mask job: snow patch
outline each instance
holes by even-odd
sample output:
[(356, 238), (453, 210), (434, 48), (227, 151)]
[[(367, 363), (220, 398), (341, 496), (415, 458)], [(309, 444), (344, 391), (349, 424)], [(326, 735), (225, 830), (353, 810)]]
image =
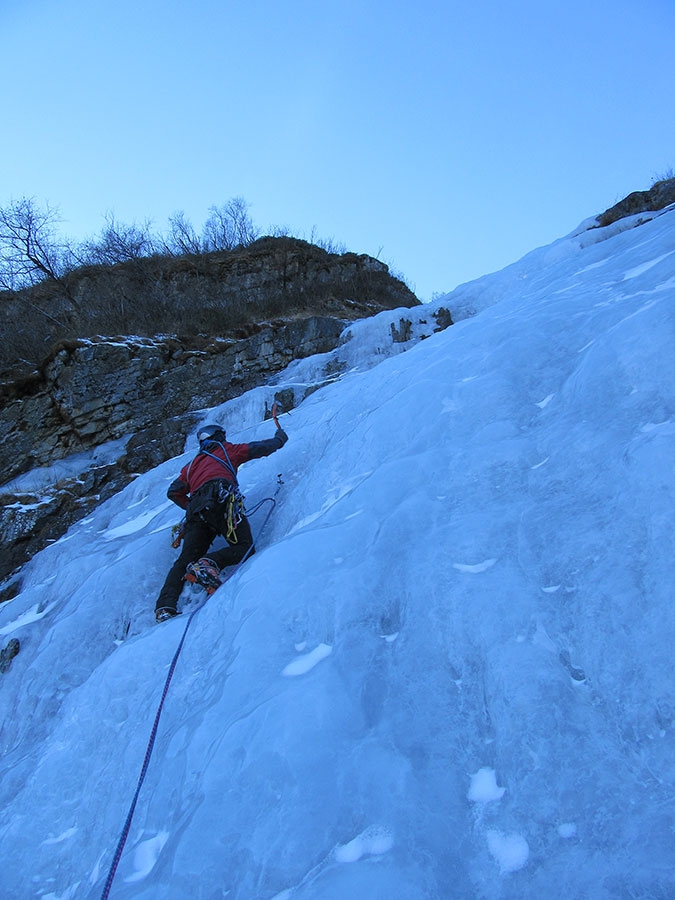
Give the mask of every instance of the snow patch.
[(44, 467), (39, 467), (16, 477), (3, 486), (3, 492), (10, 493), (31, 493), (41, 491), (63, 479), (74, 478), (90, 469), (113, 464), (122, 456), (130, 436), (107, 442), (89, 451), (73, 454)]
[(169, 837), (169, 833), (165, 831), (160, 831), (157, 835), (140, 843), (134, 850), (134, 865), (135, 871), (124, 879), (126, 883), (134, 883), (145, 879), (150, 873), (154, 867), (161, 852)]
[[(113, 540), (122, 537), (126, 537), (143, 529), (165, 508), (166, 504), (159, 510), (154, 508), (134, 518), (115, 527), (107, 529), (102, 536), (107, 540)], [(164, 526), (167, 528), (172, 526)]]
[(46, 846), (58, 844), (63, 842), (67, 840), (77, 833), (77, 827), (71, 827), (56, 837), (51, 837), (46, 839), (42, 841), (41, 846)]
[(324, 643), (320, 643), (315, 649), (288, 664), (282, 671), (282, 675), (289, 677), (294, 677), (306, 674), (320, 662), (332, 653), (332, 646), (328, 645)]
[(75, 900), (81, 882), (78, 881), (65, 890), (63, 893), (59, 894), (52, 892), (41, 895), (41, 900)]
[(529, 857), (529, 846), (525, 838), (516, 833), (507, 835), (492, 828), (487, 833), (488, 850), (500, 867), (500, 873), (505, 874), (517, 871), (525, 866)]
[(371, 826), (345, 845), (339, 845), (335, 850), (334, 854), (337, 861), (343, 863), (351, 863), (356, 862), (364, 856), (375, 856), (385, 854), (393, 847), (394, 841), (392, 833), (388, 828), (380, 826)]
[(454, 563), (452, 567), (463, 573), (477, 574), (485, 571), (494, 566), (497, 561), (496, 557), (477, 564), (472, 564)]
[(39, 621), (57, 605), (53, 603), (41, 610), (39, 604), (32, 607), (16, 619), (1, 627), (0, 628), (0, 635), (7, 635), (24, 626)]
[(675, 251), (671, 251), (652, 260), (637, 266), (627, 271), (624, 276), (624, 281), (637, 277), (655, 266), (664, 259), (671, 255)]
[(471, 782), (467, 797), (470, 801), (477, 803), (486, 803), (500, 800), (504, 794), (506, 789), (497, 785), (496, 774), (494, 769), (487, 767), (483, 767), (471, 776)]

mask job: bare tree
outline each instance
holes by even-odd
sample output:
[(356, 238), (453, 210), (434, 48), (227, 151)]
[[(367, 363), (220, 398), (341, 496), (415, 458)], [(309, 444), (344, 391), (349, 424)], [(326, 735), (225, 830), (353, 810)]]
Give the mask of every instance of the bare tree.
[(68, 245), (56, 236), (56, 225), (61, 221), (58, 210), (47, 205), (43, 208), (39, 207), (33, 198), (24, 197), (0, 209), (0, 287), (9, 290), (18, 290), (35, 284), (47, 278), (59, 280), (71, 266), (72, 258)]
[(200, 255), (203, 251), (202, 243), (195, 231), (191, 223), (187, 220), (183, 211), (178, 211), (169, 218), (169, 225), (170, 229), (168, 238), (164, 243), (164, 249), (172, 255)]
[(106, 225), (98, 238), (85, 244), (83, 248), (83, 259), (89, 264), (111, 264), (147, 257), (156, 252), (156, 242), (150, 231), (151, 223), (148, 219), (141, 225), (119, 223), (111, 212), (105, 215)]
[(254, 225), (248, 211), (248, 205), (242, 197), (234, 197), (221, 207), (212, 206), (209, 211), (210, 215), (205, 224), (204, 229), (203, 243), (205, 251), (231, 250), (240, 247), (249, 246), (259, 235), (259, 231)]

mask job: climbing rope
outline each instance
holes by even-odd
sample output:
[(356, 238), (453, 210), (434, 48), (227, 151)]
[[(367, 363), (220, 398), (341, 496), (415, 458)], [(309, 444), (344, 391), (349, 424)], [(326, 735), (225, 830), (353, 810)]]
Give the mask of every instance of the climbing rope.
[[(148, 769), (154, 746), (161, 715), (171, 682), (191, 624), (195, 616), (205, 606), (206, 600), (189, 615), (181, 638), (171, 663), (167, 676), (148, 742), (135, 793), (131, 803), (125, 823), (117, 845), (103, 891), (100, 900), (107, 900), (130, 830), (135, 810), (142, 786)], [(265, 498), (258, 503), (250, 513), (255, 513), (266, 503), (271, 503), (270, 508), (259, 530), (256, 540), (260, 537), (276, 505), (276, 497), (283, 482), (279, 474), (276, 491), (272, 497)], [(251, 553), (255, 544), (251, 544), (243, 557), (233, 568), (227, 580), (229, 581), (243, 564)]]
[(171, 681), (191, 623), (198, 609), (189, 616), (179, 644), (171, 663), (151, 732), (135, 793), (117, 846), (102, 895), (102, 900), (107, 900), (112, 884), (130, 829), (140, 791), (147, 772), (155, 741), (161, 714)]

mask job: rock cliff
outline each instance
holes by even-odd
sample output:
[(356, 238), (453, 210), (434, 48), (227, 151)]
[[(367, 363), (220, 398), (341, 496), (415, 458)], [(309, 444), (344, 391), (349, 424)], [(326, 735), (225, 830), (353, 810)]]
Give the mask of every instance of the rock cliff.
[[(312, 316), (302, 319), (256, 326), (256, 333), (246, 339), (204, 339), (187, 343), (174, 338), (97, 338), (59, 343), (36, 377), (3, 385), (4, 402), (0, 415), (0, 468), (5, 482), (26, 471), (144, 430), (155, 428), (194, 411), (217, 405), (259, 384), (293, 360), (334, 348), (346, 322), (336, 318)], [(180, 423), (172, 424), (173, 431), (185, 431)]]
[(116, 264), (81, 267), (59, 280), (47, 280), (28, 290), (0, 293), (5, 339), (0, 346), (0, 371), (10, 380), (38, 368), (51, 344), (97, 334), (142, 335), (175, 334), (187, 339), (200, 335), (217, 335), (237, 338), (247, 336), (252, 323), (316, 315), (352, 320), (387, 309), (419, 305), (418, 299), (381, 261), (353, 253), (334, 254), (304, 241), (290, 238), (263, 238), (237, 250), (174, 257), (152, 256)]

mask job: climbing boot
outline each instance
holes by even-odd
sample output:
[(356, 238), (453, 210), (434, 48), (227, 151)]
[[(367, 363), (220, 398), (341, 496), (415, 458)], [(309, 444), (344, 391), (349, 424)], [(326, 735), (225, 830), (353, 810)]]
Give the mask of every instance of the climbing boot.
[(221, 586), (220, 571), (217, 565), (210, 558), (204, 557), (195, 562), (189, 564), (186, 569), (185, 581), (203, 586), (209, 596)]
[(176, 609), (167, 607), (163, 607), (156, 610), (156, 622), (159, 623), (165, 621), (174, 617), (179, 614)]

